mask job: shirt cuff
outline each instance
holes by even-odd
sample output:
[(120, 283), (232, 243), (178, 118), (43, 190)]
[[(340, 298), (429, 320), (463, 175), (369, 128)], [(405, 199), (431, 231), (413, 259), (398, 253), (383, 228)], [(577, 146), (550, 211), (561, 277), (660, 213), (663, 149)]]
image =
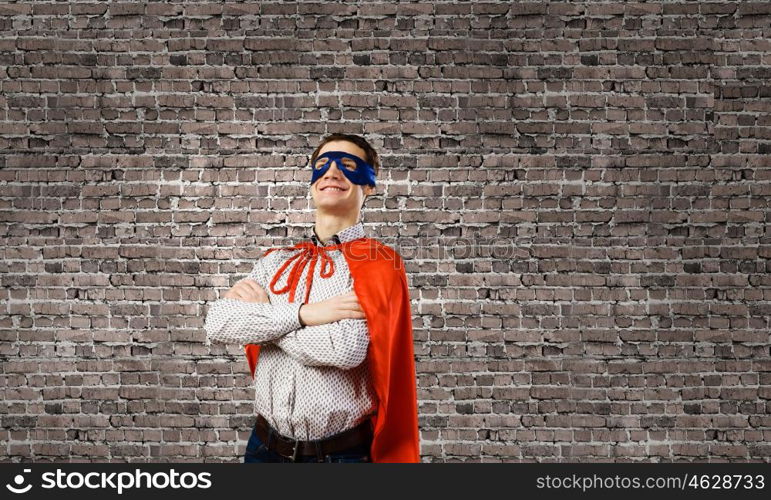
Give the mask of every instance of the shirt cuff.
[(282, 335), (295, 330), (302, 328), (299, 319), (299, 310), (302, 304), (300, 303), (289, 303), (285, 304), (278, 304), (274, 306), (274, 311), (276, 322), (279, 326), (280, 331)]

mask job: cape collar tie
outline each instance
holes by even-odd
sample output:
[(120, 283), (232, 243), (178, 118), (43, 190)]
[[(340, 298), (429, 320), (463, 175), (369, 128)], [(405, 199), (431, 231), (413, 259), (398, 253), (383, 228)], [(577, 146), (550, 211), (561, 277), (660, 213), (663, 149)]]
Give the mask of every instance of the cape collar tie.
[[(307, 304), (313, 279), (316, 262), (320, 258), (322, 262), (320, 276), (326, 279), (334, 274), (334, 261), (326, 252), (342, 248), (342, 243), (323, 247), (308, 241), (304, 241), (289, 247), (278, 247), (267, 250), (264, 255), (279, 249), (292, 250), (301, 250), (287, 259), (275, 274), (270, 284), (270, 290), (275, 294), (283, 294), (289, 292), (289, 303), (294, 302), (296, 289), (307, 263), (311, 263), (306, 279), (306, 289), (303, 304)], [(295, 262), (290, 271), (286, 286), (276, 290), (276, 286), (291, 262)]]

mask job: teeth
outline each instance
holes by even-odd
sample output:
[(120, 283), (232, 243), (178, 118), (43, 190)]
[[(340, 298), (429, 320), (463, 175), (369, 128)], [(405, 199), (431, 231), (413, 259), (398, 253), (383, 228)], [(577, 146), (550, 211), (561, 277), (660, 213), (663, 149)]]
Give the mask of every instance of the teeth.
[(328, 186), (329, 187), (325, 187), (323, 190), (333, 189), (339, 191), (344, 191), (341, 189), (336, 187)]

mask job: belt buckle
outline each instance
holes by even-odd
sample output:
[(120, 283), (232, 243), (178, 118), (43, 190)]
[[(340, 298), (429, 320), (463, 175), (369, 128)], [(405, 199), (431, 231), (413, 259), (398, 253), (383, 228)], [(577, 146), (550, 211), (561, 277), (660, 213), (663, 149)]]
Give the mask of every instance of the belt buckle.
[(295, 439), (294, 441), (292, 457), (291, 455), (290, 459), (292, 462), (296, 462), (297, 457), (299, 448), (299, 440)]

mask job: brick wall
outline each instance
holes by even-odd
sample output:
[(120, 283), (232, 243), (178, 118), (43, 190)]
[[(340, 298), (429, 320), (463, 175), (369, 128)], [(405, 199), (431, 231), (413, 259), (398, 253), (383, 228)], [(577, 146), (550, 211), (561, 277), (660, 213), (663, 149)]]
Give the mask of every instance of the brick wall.
[(771, 461), (770, 242), (771, 186), (770, 2), (571, 2), (261, 3), (71, 2), (0, 3), (0, 294), (0, 458), (4, 461), (239, 461), (253, 421), (253, 392), (240, 346), (204, 345), (203, 323), (208, 303), (248, 272), (263, 249), (300, 236), (313, 220), (305, 162), (320, 138), (330, 132), (364, 133), (380, 150), (384, 165), (378, 194), (365, 210), (366, 229), (404, 254), (412, 292), (424, 461)]

